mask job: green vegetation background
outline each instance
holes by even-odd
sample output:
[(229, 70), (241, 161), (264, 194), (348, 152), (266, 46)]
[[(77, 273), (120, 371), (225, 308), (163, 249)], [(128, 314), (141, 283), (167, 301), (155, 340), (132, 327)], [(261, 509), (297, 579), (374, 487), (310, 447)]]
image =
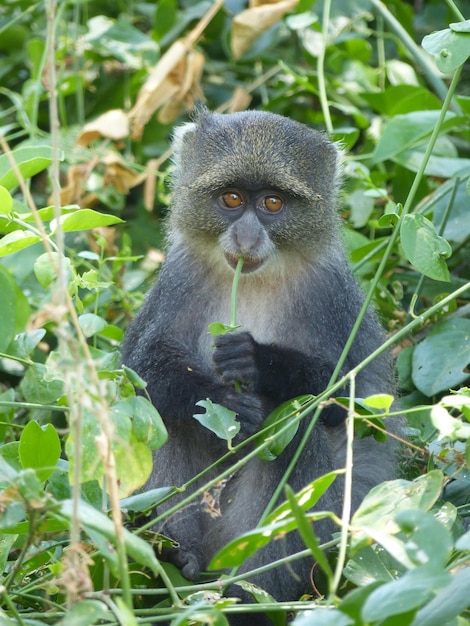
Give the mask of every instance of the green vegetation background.
[[(119, 364), (119, 342), (155, 277), (164, 254), (164, 216), (169, 201), (170, 141), (173, 126), (186, 121), (195, 102), (223, 112), (247, 108), (270, 110), (326, 131), (345, 148), (341, 209), (345, 224), (344, 241), (357, 277), (380, 314), (394, 354), (408, 441), (401, 454), (402, 478), (376, 488), (350, 522), (338, 520), (338, 535), (327, 557), (309, 529), (314, 515), (307, 511), (335, 477), (323, 477), (298, 498), (288, 492), (287, 510), (273, 511), (263, 527), (220, 554), (219, 564), (234, 567), (264, 542), (297, 526), (318, 565), (308, 596), (282, 606), (254, 587), (240, 581), (278, 626), (295, 613), (295, 626), (462, 626), (470, 623), (470, 531), (470, 390), (470, 184), (470, 1), (286, 0), (248, 9), (242, 0), (137, 2), (8, 0), (0, 5), (0, 583), (0, 625), (62, 624), (67, 626), (156, 623), (171, 618), (174, 624), (225, 624), (235, 604), (221, 596), (217, 580), (191, 586), (172, 567), (160, 562), (150, 544), (165, 545), (165, 537), (134, 529), (134, 518), (171, 494), (170, 489), (133, 496), (151, 472), (151, 451), (165, 444), (166, 432), (158, 414), (144, 396), (134, 395), (143, 382)], [(345, 399), (358, 436), (382, 437), (392, 410), (389, 397), (379, 396), (365, 400)], [(284, 407), (277, 417), (295, 419), (300, 407)]]

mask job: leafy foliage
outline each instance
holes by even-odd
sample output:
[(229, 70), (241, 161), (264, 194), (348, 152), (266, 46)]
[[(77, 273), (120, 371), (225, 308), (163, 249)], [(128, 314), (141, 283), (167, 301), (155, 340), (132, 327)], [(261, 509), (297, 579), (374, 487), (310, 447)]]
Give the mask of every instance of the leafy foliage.
[[(225, 624), (234, 600), (221, 597), (219, 580), (190, 586), (174, 568), (158, 560), (159, 549), (173, 544), (160, 533), (132, 529), (134, 518), (175, 495), (175, 486), (134, 495), (151, 473), (151, 451), (165, 444), (167, 434), (159, 415), (145, 396), (145, 382), (120, 363), (118, 347), (128, 320), (139, 306), (161, 260), (163, 206), (167, 206), (168, 140), (172, 128), (199, 99), (213, 109), (265, 108), (327, 131), (346, 149), (342, 198), (345, 243), (357, 276), (382, 317), (397, 357), (397, 370), (409, 441), (402, 451), (403, 478), (375, 487), (350, 521), (311, 509), (336, 476), (323, 476), (296, 495), (286, 487), (286, 503), (267, 513), (259, 527), (233, 542), (214, 558), (215, 567), (233, 567), (278, 535), (297, 527), (320, 571), (308, 601), (279, 604), (255, 586), (235, 578), (277, 625), (285, 624), (287, 611), (296, 612), (295, 625), (462, 626), (470, 622), (469, 605), (470, 426), (469, 355), (470, 157), (468, 67), (470, 44), (470, 3), (432, 0), (415, 10), (405, 0), (336, 2), (306, 0), (263, 3), (247, 8), (240, 2), (109, 3), (105, 0), (58, 3), (15, 0), (0, 7), (0, 296), (0, 544), (2, 624), (56, 624), (135, 623), (166, 618), (176, 624), (204, 623)], [(330, 400), (341, 381), (316, 398), (306, 396), (283, 405), (269, 417), (251, 452), (266, 462), (274, 460), (291, 440), (300, 420)], [(382, 434), (395, 407), (381, 394), (367, 399), (335, 399), (349, 407), (358, 437)], [(310, 521), (328, 515), (338, 526), (337, 555), (319, 545)], [(211, 405), (202, 420), (228, 441), (228, 460), (236, 421)], [(208, 501), (236, 464), (195, 492)], [(234, 302), (231, 320), (215, 320), (214, 335), (236, 327)]]

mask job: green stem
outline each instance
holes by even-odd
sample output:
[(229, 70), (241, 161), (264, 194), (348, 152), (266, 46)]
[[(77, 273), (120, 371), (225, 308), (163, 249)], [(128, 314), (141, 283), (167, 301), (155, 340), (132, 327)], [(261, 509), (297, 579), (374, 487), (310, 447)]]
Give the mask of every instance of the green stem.
[(234, 276), (232, 285), (231, 300), (230, 326), (235, 327), (237, 326), (237, 297), (239, 280), (241, 275), (244, 259), (243, 257), (240, 257), (238, 261)]
[(401, 24), (390, 11), (384, 3), (379, 0), (370, 0), (377, 13), (384, 19), (392, 31), (396, 34), (400, 41), (410, 54), (420, 66), (424, 74), (438, 96), (443, 100), (445, 99), (447, 90), (445, 82), (440, 78), (432, 61), (416, 43)]
[(328, 42), (328, 36), (331, 5), (331, 0), (325, 0), (324, 2), (322, 24), (322, 47), (317, 59), (317, 75), (318, 81), (319, 97), (324, 119), (324, 123), (327, 131), (330, 136), (333, 132), (333, 126), (331, 118), (326, 90), (326, 85), (324, 67), (325, 55)]

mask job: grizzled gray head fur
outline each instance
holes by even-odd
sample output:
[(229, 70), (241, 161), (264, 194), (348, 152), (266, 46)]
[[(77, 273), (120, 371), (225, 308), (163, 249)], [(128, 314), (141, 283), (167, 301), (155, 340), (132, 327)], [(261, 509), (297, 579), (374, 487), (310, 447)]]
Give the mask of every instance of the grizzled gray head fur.
[(174, 198), (170, 220), (170, 230), (175, 229), (182, 233), (190, 231), (192, 237), (205, 233), (215, 234), (224, 232), (226, 225), (212, 209), (211, 198), (221, 190), (239, 188), (250, 190), (267, 189), (280, 191), (288, 198), (287, 209), (267, 230), (274, 243), (281, 249), (285, 246), (331, 244), (338, 236), (337, 204), (339, 150), (324, 134), (284, 117), (266, 112), (250, 111), (224, 115), (202, 111), (194, 123), (186, 124), (176, 130), (174, 138), (175, 155)]

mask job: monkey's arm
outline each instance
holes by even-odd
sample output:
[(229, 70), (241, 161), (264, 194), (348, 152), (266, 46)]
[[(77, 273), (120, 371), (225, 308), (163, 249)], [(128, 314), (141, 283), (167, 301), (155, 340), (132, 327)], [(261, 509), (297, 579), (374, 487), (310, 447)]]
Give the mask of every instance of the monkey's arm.
[[(223, 380), (229, 382), (239, 381), (243, 389), (256, 394), (264, 399), (264, 403), (271, 410), (283, 402), (301, 395), (308, 394), (317, 395), (326, 389), (334, 369), (334, 365), (319, 357), (308, 356), (295, 350), (256, 342), (248, 331), (219, 336), (216, 340), (216, 349), (214, 353), (214, 360), (216, 368)], [(346, 412), (340, 407), (332, 404), (323, 411), (322, 422), (329, 426), (336, 426), (345, 420)]]
[(154, 405), (162, 415), (166, 423), (191, 419), (193, 414), (204, 412), (203, 408), (196, 406), (197, 401), (208, 399), (216, 403), (221, 404), (234, 411), (239, 415), (243, 435), (248, 436), (257, 430), (264, 417), (261, 400), (252, 393), (241, 394), (236, 392), (233, 384), (228, 384), (222, 380), (202, 363), (183, 346), (175, 342), (160, 338), (148, 343), (143, 342), (147, 349), (128, 349), (123, 351), (124, 362), (138, 373), (147, 383), (147, 391)]

